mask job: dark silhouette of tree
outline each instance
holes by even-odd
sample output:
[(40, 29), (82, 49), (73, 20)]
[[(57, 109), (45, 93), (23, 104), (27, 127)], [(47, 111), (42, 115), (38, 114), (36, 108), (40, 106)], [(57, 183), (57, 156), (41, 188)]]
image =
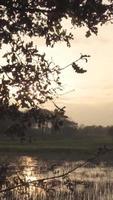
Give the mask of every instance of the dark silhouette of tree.
[[(70, 48), (70, 42), (73, 38), (73, 34), (68, 32), (62, 24), (62, 19), (70, 19), (73, 27), (78, 27), (80, 28), (84, 26), (88, 29), (85, 34), (87, 38), (93, 33), (97, 35), (98, 31), (98, 25), (102, 25), (109, 21), (112, 22), (113, 12), (113, 1), (109, 0), (105, 3), (101, 0), (40, 0), (0, 0), (0, 45), (1, 49), (6, 48), (7, 46), (7, 51), (3, 56), (6, 62), (1, 63), (0, 70), (0, 110), (4, 109), (4, 106), (8, 108), (12, 103), (19, 108), (19, 107), (26, 108), (37, 108), (41, 104), (53, 98), (58, 89), (62, 89), (60, 79), (60, 74), (63, 69), (60, 66), (56, 65), (52, 62), (47, 60), (45, 54), (41, 54), (35, 46), (33, 41), (34, 37), (44, 38), (47, 46), (53, 47), (58, 41), (65, 41)], [(74, 62), (70, 64), (76, 73), (85, 73), (87, 71), (78, 66), (78, 62)], [(78, 60), (85, 59), (87, 63), (87, 55), (81, 55)]]
[(113, 126), (110, 126), (108, 129), (108, 133), (111, 137), (113, 140)]

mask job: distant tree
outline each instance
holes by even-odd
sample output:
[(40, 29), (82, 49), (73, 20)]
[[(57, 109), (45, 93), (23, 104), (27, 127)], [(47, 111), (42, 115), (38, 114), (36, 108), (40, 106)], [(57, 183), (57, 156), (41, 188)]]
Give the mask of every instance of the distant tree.
[(4, 131), (4, 135), (5, 135), (10, 138), (13, 139), (17, 137), (19, 138), (21, 142), (25, 141), (25, 126), (24, 128), (23, 124), (17, 123), (15, 123), (11, 125), (10, 124), (9, 128), (8, 128)]
[(112, 137), (113, 140), (113, 126), (110, 126), (108, 130), (108, 134)]
[[(70, 42), (73, 38), (73, 34), (68, 32), (63, 25), (62, 20), (71, 20), (72, 27), (78, 27), (80, 28), (85, 26), (87, 30), (85, 34), (87, 38), (93, 33), (97, 35), (98, 31), (98, 25), (102, 25), (109, 21), (112, 22), (113, 14), (113, 0), (108, 0), (104, 2), (100, 0), (32, 0), (0, 0), (0, 43), (1, 51), (6, 50), (2, 56), (4, 60), (0, 65), (0, 112), (2, 113), (3, 110), (13, 104), (18, 108), (38, 108), (38, 106), (53, 98), (58, 89), (62, 89), (60, 79), (60, 75), (62, 71), (62, 68), (50, 61), (46, 60), (46, 54), (41, 54), (35, 46), (33, 41), (36, 37), (44, 39), (47, 46), (53, 47), (58, 41), (65, 42), (69, 48), (70, 46)], [(83, 73), (87, 71), (80, 67), (79, 67), (77, 61), (70, 64), (76, 73)], [(87, 55), (81, 55), (78, 60), (85, 59), (87, 63)], [(13, 113), (15, 111), (12, 106)]]
[(69, 138), (74, 137), (78, 134), (78, 123), (77, 123), (73, 121), (68, 118), (64, 120), (63, 123), (62, 131), (62, 135), (66, 137), (71, 137)]

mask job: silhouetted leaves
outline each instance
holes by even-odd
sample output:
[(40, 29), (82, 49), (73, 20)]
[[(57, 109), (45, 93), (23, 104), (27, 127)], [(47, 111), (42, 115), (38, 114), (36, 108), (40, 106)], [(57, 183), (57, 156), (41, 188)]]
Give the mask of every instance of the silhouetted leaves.
[[(45, 39), (46, 45), (52, 47), (59, 41), (64, 41), (70, 48), (70, 42), (73, 38), (73, 34), (68, 32), (64, 27), (62, 22), (65, 18), (65, 20), (70, 19), (73, 27), (81, 27), (85, 26), (87, 29), (85, 34), (88, 38), (92, 33), (97, 35), (98, 31), (98, 24), (103, 25), (108, 21), (112, 22), (113, 12), (113, 1), (107, 1), (104, 3), (100, 0), (79, 0), (81, 1), (73, 0), (61, 0), (63, 1), (55, 0), (41, 0), (43, 1), (35, 0), (24, 0), (26, 1), (20, 0), (1, 0), (0, 5), (0, 47), (2, 48), (5, 43), (8, 47), (7, 50), (3, 57), (5, 60), (4, 64), (1, 62), (0, 71), (0, 104), (8, 106), (12, 104), (12, 102), (19, 107), (25, 108), (38, 107), (38, 105), (44, 103), (48, 100), (51, 100), (59, 89), (62, 89), (61, 84), (60, 78), (61, 68), (48, 61), (45, 54), (41, 54), (34, 45), (33, 41), (34, 37), (41, 37)], [(73, 70), (78, 73), (83, 73), (87, 71), (80, 67), (79, 67), (77, 63), (73, 61), (72, 66)], [(87, 63), (87, 56), (82, 55), (80, 59), (84, 59)]]
[(62, 18), (68, 19), (66, 18), (70, 17), (72, 25), (78, 27), (85, 26), (89, 29), (91, 33), (97, 34), (98, 31), (97, 26), (99, 23), (103, 24), (107, 21), (111, 19), (113, 12), (113, 5), (112, 1), (108, 4), (102, 3), (102, 1), (92, 0), (83, 0), (79, 1), (75, 0), (72, 1), (68, 0), (61, 0), (63, 1), (55, 0), (56, 1), (44, 0), (40, 1), (36, 0), (31, 0), (29, 3), (29, 0), (23, 1), (17, 0), (15, 1), (11, 0), (7, 1), (1, 0), (1, 12), (0, 14), (1, 18), (0, 22), (1, 26), (0, 39), (2, 43), (8, 43), (12, 41), (13, 34), (19, 34), (17, 33), (26, 34), (30, 36), (30, 37), (35, 36), (44, 37), (46, 40), (46, 44), (53, 46), (56, 42), (61, 41), (65, 41), (69, 47), (69, 40), (73, 38), (71, 33), (67, 34), (67, 31), (62, 27), (61, 22)]
[[(45, 57), (45, 54), (40, 54), (38, 50), (37, 49), (33, 47), (33, 42), (25, 43), (18, 39), (12, 42), (12, 50), (4, 55), (8, 62), (9, 63), (1, 67), (1, 76), (2, 82), (1, 87), (2, 87), (0, 95), (1, 97), (1, 102), (4, 104), (6, 100), (5, 99), (4, 95), (6, 96), (7, 94), (7, 104), (9, 101), (9, 105), (11, 100), (16, 102), (18, 106), (25, 108), (34, 107), (47, 101), (47, 99), (51, 99), (54, 92), (57, 84), (60, 88), (60, 83), (57, 77), (58, 77), (59, 71), (59, 66), (55, 66), (52, 62), (48, 62)], [(54, 80), (52, 81), (51, 82), (53, 76)]]
[(85, 73), (87, 71), (85, 70), (82, 68), (81, 68), (74, 62), (72, 65), (72, 66), (75, 71), (75, 72), (80, 73)]

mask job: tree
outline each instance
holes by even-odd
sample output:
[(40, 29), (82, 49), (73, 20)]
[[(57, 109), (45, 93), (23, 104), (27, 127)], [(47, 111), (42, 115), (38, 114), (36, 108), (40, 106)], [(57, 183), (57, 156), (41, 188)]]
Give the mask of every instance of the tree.
[[(7, 51), (3, 56), (6, 62), (1, 63), (0, 70), (0, 101), (1, 111), (4, 107), (7, 108), (12, 104), (14, 104), (18, 107), (26, 108), (37, 107), (41, 104), (45, 102), (49, 99), (53, 99), (54, 95), (57, 91), (57, 89), (61, 89), (60, 74), (62, 70), (60, 66), (54, 64), (50, 61), (46, 60), (46, 54), (40, 54), (38, 50), (34, 45), (33, 41), (34, 37), (44, 38), (47, 46), (53, 47), (57, 41), (65, 41), (70, 48), (70, 42), (73, 38), (72, 33), (68, 33), (65, 29), (62, 24), (62, 19), (70, 19), (73, 27), (78, 27), (80, 28), (84, 26), (87, 27), (86, 36), (87, 38), (93, 33), (97, 35), (98, 31), (98, 25), (103, 25), (108, 21), (112, 22), (113, 12), (113, 1), (109, 0), (105, 3), (101, 0), (32, 0), (1, 0), (0, 9), (0, 44), (1, 50), (5, 47), (7, 47)], [(77, 61), (70, 64), (77, 73), (83, 73), (87, 71), (79, 67)], [(83, 59), (87, 59), (88, 55), (81, 55), (78, 60)]]
[(108, 127), (108, 133), (111, 137), (113, 140), (113, 126), (109, 126), (111, 127)]

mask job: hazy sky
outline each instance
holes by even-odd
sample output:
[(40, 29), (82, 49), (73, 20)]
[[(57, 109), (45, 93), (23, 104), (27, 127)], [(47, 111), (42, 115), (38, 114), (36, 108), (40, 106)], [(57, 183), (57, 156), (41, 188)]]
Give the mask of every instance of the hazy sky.
[[(112, 38), (113, 32), (113, 25), (109, 24), (99, 28), (98, 36), (93, 35), (89, 38), (85, 37), (85, 29), (70, 30), (75, 32), (75, 39), (71, 42), (71, 46), (72, 47), (68, 48), (65, 43), (60, 43), (56, 44), (54, 48), (47, 48), (41, 40), (35, 39), (38, 48), (42, 51), (46, 52), (48, 58), (52, 58), (55, 63), (63, 67), (80, 57), (80, 53), (87, 54), (91, 55), (87, 64), (85, 63), (80, 63), (83, 68), (87, 69), (87, 73), (81, 74), (76, 74), (71, 67), (63, 71), (62, 76), (62, 81), (64, 90), (61, 92), (65, 95), (59, 95), (59, 98), (56, 98), (55, 101), (59, 106), (66, 106), (66, 113), (72, 120), (76, 121), (80, 124), (91, 125), (91, 124), (102, 125), (113, 125), (113, 36)], [(52, 109), (52, 103), (46, 104), (47, 108)], [(69, 29), (69, 24), (65, 24)]]
[[(67, 115), (72, 119), (76, 121), (81, 124), (87, 124), (85, 125), (93, 124), (100, 125), (98, 124), (105, 125), (113, 125), (113, 36), (112, 38), (113, 30), (113, 25), (108, 24), (107, 26), (100, 27), (98, 36), (93, 35), (89, 38), (85, 38), (85, 30), (83, 29), (77, 30), (76, 32), (74, 41), (71, 42), (71, 48), (66, 47), (66, 44), (60, 43), (62, 44), (58, 44), (53, 48), (46, 48), (43, 46), (40, 47), (45, 50), (48, 56), (48, 57), (52, 57), (56, 64), (58, 64), (63, 67), (64, 66), (77, 59), (81, 55), (79, 53), (92, 55), (90, 56), (88, 64), (81, 64), (86, 70), (87, 68), (87, 73), (83, 74), (75, 74), (73, 70), (69, 68), (62, 73), (62, 78), (64, 89), (63, 93), (73, 90), (73, 92), (68, 93), (61, 96), (54, 101), (61, 106), (66, 105), (67, 109)], [(48, 106), (51, 108), (51, 105)]]

